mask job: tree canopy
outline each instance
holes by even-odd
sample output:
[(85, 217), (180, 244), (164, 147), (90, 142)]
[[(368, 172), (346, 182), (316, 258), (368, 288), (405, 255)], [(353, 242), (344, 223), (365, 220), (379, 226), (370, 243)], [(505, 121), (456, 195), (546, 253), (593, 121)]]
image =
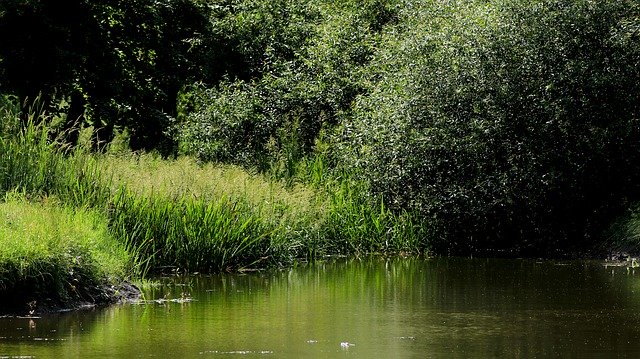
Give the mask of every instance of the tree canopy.
[(165, 133), (175, 112), (175, 101), (180, 88), (187, 83), (207, 77), (206, 57), (209, 22), (205, 6), (188, 0), (157, 1), (153, 0), (58, 1), (48, 0), (8, 0), (0, 3), (0, 36), (3, 40), (0, 50), (0, 92), (14, 94), (21, 98), (42, 96), (45, 102), (55, 99), (66, 99), (70, 104), (67, 129), (71, 129), (79, 118), (96, 127), (97, 141), (110, 142), (115, 127), (127, 127), (131, 132), (131, 145), (133, 149), (169, 148), (172, 140)]

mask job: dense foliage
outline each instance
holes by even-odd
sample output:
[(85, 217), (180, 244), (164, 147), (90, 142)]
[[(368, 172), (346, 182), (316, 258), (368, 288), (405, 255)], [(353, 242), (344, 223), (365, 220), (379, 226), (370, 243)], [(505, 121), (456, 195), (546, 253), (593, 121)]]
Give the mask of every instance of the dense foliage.
[[(364, 70), (372, 57), (383, 26), (395, 20), (397, 1), (347, 1), (336, 3), (328, 1), (308, 1), (304, 6), (298, 1), (257, 2), (249, 1), (233, 16), (228, 15), (215, 22), (217, 27), (225, 26), (235, 39), (229, 42), (242, 44), (242, 54), (249, 76), (237, 71), (228, 73), (228, 78), (215, 86), (195, 85), (181, 100), (183, 116), (178, 137), (182, 152), (196, 155), (201, 159), (236, 163), (265, 168), (272, 166), (274, 159), (297, 159), (314, 151), (315, 141), (326, 132), (331, 132), (341, 121), (341, 116), (350, 110), (353, 100), (365, 91)], [(250, 21), (258, 16), (261, 22)]]
[(32, 100), (40, 94), (46, 101), (66, 104), (68, 115), (64, 128), (71, 143), (75, 142), (78, 128), (85, 123), (96, 128), (96, 142), (110, 142), (114, 128), (128, 128), (131, 134), (131, 145), (134, 149), (145, 148), (158, 148), (168, 151), (172, 140), (166, 134), (174, 114), (177, 93), (184, 84), (209, 75), (205, 55), (212, 39), (199, 38), (208, 33), (209, 23), (205, 6), (188, 0), (142, 0), (136, 1), (114, 0), (94, 1), (80, 0), (60, 2), (51, 0), (8, 0), (0, 2), (0, 36), (3, 40), (0, 49), (0, 92), (15, 94), (21, 98), (28, 97)]
[[(407, 17), (408, 25), (381, 50), (376, 59), (381, 79), (370, 94), (360, 99), (354, 109), (353, 122), (347, 125), (347, 161), (363, 169), (364, 176), (372, 183), (374, 192), (381, 194), (396, 207), (413, 209), (430, 223), (433, 243), (439, 252), (466, 253), (487, 250), (508, 250), (533, 254), (588, 247), (597, 235), (638, 196), (639, 183), (640, 87), (638, 16), (640, 5), (637, 1), (526, 1), (496, 1), (489, 4), (481, 2), (427, 4), (413, 9)], [(387, 58), (394, 59), (391, 71)]]
[(128, 130), (132, 149), (159, 149), (162, 153), (191, 155), (203, 161), (239, 164), (289, 181), (308, 181), (326, 189), (334, 179), (350, 178), (358, 202), (412, 219), (407, 222), (429, 232), (422, 245), (443, 253), (547, 254), (592, 248), (608, 225), (640, 199), (640, 164), (640, 3), (636, 0), (532, 0), (462, 1), (356, 0), (135, 0), (67, 1), (80, 17), (52, 0), (5, 0), (0, 5), (0, 93), (32, 98), (41, 93), (68, 114), (62, 120), (68, 143), (74, 143), (76, 118), (96, 128), (96, 142), (111, 140), (114, 130)]
[[(250, 173), (238, 166), (203, 165), (188, 157), (172, 160), (162, 159), (153, 154), (137, 154), (115, 150), (110, 145), (105, 153), (91, 153), (82, 145), (71, 151), (63, 151), (57, 142), (51, 143), (47, 124), (54, 120), (45, 112), (38, 116), (32, 115), (27, 126), (21, 129), (15, 106), (9, 103), (0, 108), (0, 118), (4, 124), (19, 124), (4, 128), (0, 136), (0, 207), (16, 193), (24, 193), (16, 207), (42, 202), (55, 207), (66, 207), (100, 217), (106, 227), (105, 240), (115, 243), (112, 253), (116, 255), (123, 246), (134, 260), (127, 274), (140, 275), (160, 268), (189, 271), (215, 272), (245, 268), (280, 266), (298, 261), (332, 255), (358, 255), (368, 253), (416, 253), (422, 250), (420, 227), (412, 224), (410, 217), (392, 212), (382, 204), (370, 206), (347, 177), (325, 189), (276, 182), (265, 176)], [(0, 238), (0, 273), (14, 270), (10, 261), (1, 262), (2, 257), (22, 250), (18, 234), (27, 230), (20, 228)], [(42, 233), (48, 233), (52, 237), (69, 235), (55, 226), (72, 225), (71, 221), (43, 221), (42, 227), (33, 226), (34, 240)], [(21, 256), (24, 266), (38, 266), (43, 256)], [(14, 218), (0, 213), (0, 231), (3, 226), (14, 229)], [(89, 236), (79, 240), (86, 241), (89, 249), (100, 244)], [(88, 266), (98, 271), (96, 260), (88, 258)], [(52, 269), (64, 271), (65, 262), (61, 261)], [(44, 275), (53, 274), (48, 266)]]

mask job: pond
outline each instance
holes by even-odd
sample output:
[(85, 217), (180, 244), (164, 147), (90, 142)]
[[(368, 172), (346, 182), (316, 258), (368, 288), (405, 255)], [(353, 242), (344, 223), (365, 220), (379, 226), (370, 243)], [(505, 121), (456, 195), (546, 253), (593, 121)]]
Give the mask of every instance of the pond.
[(380, 358), (597, 357), (640, 357), (640, 271), (588, 261), (570, 262), (444, 258), (427, 259), (375, 258), (364, 260), (335, 260), (279, 271), (163, 278), (160, 285), (145, 291), (145, 302), (36, 318), (0, 318), (0, 357), (45, 358), (81, 357), (86, 358), (134, 357), (145, 358), (249, 358), (262, 357), (295, 358), (376, 357)]

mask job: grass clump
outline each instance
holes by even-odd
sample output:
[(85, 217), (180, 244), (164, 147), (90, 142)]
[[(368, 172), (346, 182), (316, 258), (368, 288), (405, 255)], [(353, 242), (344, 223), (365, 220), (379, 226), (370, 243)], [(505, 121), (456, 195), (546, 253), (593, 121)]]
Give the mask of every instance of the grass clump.
[(100, 169), (112, 175), (111, 183), (114, 187), (123, 186), (140, 196), (156, 195), (168, 198), (186, 198), (214, 200), (221, 197), (228, 197), (232, 200), (244, 201), (261, 215), (267, 217), (274, 215), (278, 208), (286, 210), (292, 220), (300, 214), (309, 212), (317, 208), (315, 200), (322, 201), (314, 189), (300, 185), (287, 186), (260, 175), (253, 174), (238, 166), (218, 164), (202, 164), (189, 157), (182, 157), (172, 160), (166, 160), (150, 154), (136, 155), (130, 154), (115, 156), (103, 156), (98, 159)]
[(279, 254), (270, 228), (241, 201), (234, 201), (226, 197), (220, 197), (216, 202), (185, 198), (175, 200), (159, 195), (139, 196), (123, 187), (113, 199), (111, 220), (112, 228), (117, 236), (134, 248), (142, 262), (150, 269), (169, 266), (191, 271), (215, 272), (227, 269), (236, 269), (263, 260), (273, 260), (272, 255)]
[(173, 160), (165, 160), (149, 155), (121, 155), (117, 156), (98, 156), (96, 160), (101, 170), (110, 174), (108, 183), (113, 194), (107, 205), (112, 228), (116, 235), (136, 249), (141, 260), (150, 269), (168, 266), (191, 271), (213, 272), (253, 266), (270, 266), (288, 263), (297, 256), (301, 241), (292, 234), (294, 228), (298, 229), (307, 226), (323, 207), (315, 207), (316, 195), (311, 189), (302, 187), (288, 188), (234, 166), (200, 165), (190, 158), (180, 158)]
[(420, 230), (410, 222), (409, 216), (394, 214), (382, 204), (372, 206), (357, 183), (346, 177), (327, 182), (325, 186), (279, 181), (257, 174), (252, 174), (236, 166), (209, 164), (202, 165), (187, 157), (164, 161), (151, 155), (127, 155), (123, 156), (102, 156), (97, 159), (98, 166), (106, 173), (113, 173), (110, 184), (115, 194), (109, 202), (112, 227), (118, 236), (135, 248), (148, 268), (168, 266), (194, 271), (211, 272), (249, 267), (279, 266), (327, 255), (357, 255), (374, 252), (384, 253), (395, 252), (416, 253), (419, 249)]
[(30, 193), (44, 193), (54, 186), (54, 182), (56, 178), (56, 173), (61, 165), (62, 159), (57, 154), (53, 146), (48, 140), (49, 132), (44, 128), (36, 124), (39, 120), (36, 115), (30, 115), (23, 127), (20, 123), (19, 109), (6, 105), (0, 108), (0, 122), (3, 126), (0, 136), (0, 186), (0, 193), (6, 192), (18, 187)]
[(25, 195), (14, 192), (6, 194), (0, 206), (0, 308), (7, 309), (22, 307), (29, 302), (31, 309), (56, 306), (76, 302), (105, 302), (110, 299), (104, 292), (104, 286), (117, 283), (130, 273), (130, 256), (124, 246), (116, 241), (109, 233), (106, 220), (94, 211), (67, 208), (59, 204), (55, 199), (45, 198), (36, 202), (28, 202)]

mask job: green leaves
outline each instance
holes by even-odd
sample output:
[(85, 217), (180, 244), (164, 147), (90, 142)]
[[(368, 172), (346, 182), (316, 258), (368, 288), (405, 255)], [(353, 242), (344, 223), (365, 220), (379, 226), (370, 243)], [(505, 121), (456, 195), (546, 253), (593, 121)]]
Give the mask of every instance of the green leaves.
[[(210, 44), (200, 45), (209, 32), (208, 8), (189, 0), (142, 0), (130, 1), (114, 0), (92, 1), (79, 0), (68, 2), (64, 7), (51, 0), (27, 1), (15, 0), (0, 3), (0, 36), (5, 39), (0, 47), (0, 91), (33, 98), (41, 91), (45, 104), (53, 97), (71, 97), (71, 106), (65, 131), (89, 122), (97, 130), (96, 143), (112, 140), (114, 127), (129, 128), (131, 135), (131, 146), (137, 149), (158, 148), (166, 153), (172, 150), (171, 140), (166, 133), (171, 125), (171, 116), (175, 115), (175, 102), (178, 91), (184, 85), (193, 81), (206, 79), (210, 72), (205, 64)], [(69, 131), (69, 142), (74, 143), (73, 131)]]
[(374, 191), (383, 195), (390, 207), (418, 212), (433, 230), (432, 244), (441, 252), (468, 253), (478, 249), (541, 253), (584, 245), (582, 241), (599, 233), (628, 200), (638, 196), (637, 146), (638, 86), (631, 78), (638, 78), (637, 47), (619, 45), (610, 35), (638, 16), (638, 5), (633, 3), (580, 1), (567, 3), (552, 0), (532, 2), (510, 0), (490, 3), (478, 2), (421, 3), (401, 20), (396, 33), (390, 31), (373, 59), (371, 69), (378, 80), (372, 92), (356, 101), (352, 123), (347, 123), (343, 157), (349, 166), (362, 168), (361, 177), (370, 182)]
[(312, 154), (319, 138), (328, 138), (349, 111), (357, 96), (367, 91), (364, 69), (371, 59), (381, 31), (386, 24), (395, 21), (398, 1), (339, 2), (327, 1), (275, 1), (247, 0), (218, 5), (213, 12), (212, 20), (215, 33), (222, 36), (223, 57), (220, 69), (227, 77), (215, 85), (194, 86), (187, 89), (179, 106), (187, 110), (180, 114), (179, 142), (182, 153), (195, 155), (202, 159), (236, 163), (254, 167), (263, 171), (283, 163), (287, 168), (304, 157)]

